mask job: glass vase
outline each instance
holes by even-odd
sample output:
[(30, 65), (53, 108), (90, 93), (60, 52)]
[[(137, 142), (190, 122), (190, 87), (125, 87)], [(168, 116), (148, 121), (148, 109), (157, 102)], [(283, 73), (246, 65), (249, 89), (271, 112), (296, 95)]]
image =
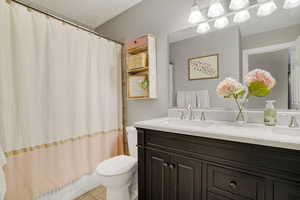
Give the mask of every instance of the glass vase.
[(235, 99), (236, 108), (235, 113), (235, 122), (241, 125), (246, 124), (248, 120), (248, 115), (247, 110), (248, 112), (247, 107), (248, 100), (247, 98), (245, 99)]

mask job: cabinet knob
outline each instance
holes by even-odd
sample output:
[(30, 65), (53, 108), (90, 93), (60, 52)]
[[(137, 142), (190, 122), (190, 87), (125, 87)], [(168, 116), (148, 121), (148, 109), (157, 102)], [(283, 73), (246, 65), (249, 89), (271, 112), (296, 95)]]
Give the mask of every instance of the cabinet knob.
[(163, 167), (168, 167), (169, 166), (168, 163), (164, 162), (163, 165)]
[(237, 187), (237, 182), (235, 181), (230, 181), (229, 185), (231, 189), (236, 189)]
[(175, 165), (173, 164), (171, 164), (169, 165), (170, 169), (174, 169), (175, 167)]

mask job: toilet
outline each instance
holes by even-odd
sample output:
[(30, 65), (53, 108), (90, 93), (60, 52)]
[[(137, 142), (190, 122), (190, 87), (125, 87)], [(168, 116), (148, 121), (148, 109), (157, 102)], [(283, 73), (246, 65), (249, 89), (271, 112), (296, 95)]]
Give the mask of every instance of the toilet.
[(128, 137), (128, 144), (130, 156), (124, 155), (114, 157), (110, 159), (104, 161), (97, 166), (96, 172), (100, 179), (99, 182), (107, 188), (107, 200), (133, 200), (137, 199), (137, 147), (136, 149), (137, 141), (137, 130), (133, 127), (127, 127), (126, 129)]

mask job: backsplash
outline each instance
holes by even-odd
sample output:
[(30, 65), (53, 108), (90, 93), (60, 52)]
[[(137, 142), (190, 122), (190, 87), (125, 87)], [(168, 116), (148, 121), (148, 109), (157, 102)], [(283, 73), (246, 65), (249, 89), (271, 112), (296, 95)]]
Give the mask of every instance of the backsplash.
[[(233, 121), (236, 115), (233, 110), (226, 110), (218, 108), (212, 108), (208, 110), (204, 109), (194, 109), (195, 115), (195, 120), (199, 120), (201, 111), (205, 111), (206, 120), (227, 121)], [(276, 124), (286, 126), (290, 123), (291, 116), (296, 116), (297, 120), (300, 121), (300, 113), (295, 111), (280, 111), (279, 109), (278, 113), (278, 117), (277, 115), (278, 123)], [(248, 122), (251, 123), (264, 123), (264, 115), (263, 111), (257, 111), (251, 110), (253, 111), (248, 111)], [(186, 109), (181, 108), (169, 108), (168, 111), (168, 117), (180, 118), (180, 112), (178, 112)]]

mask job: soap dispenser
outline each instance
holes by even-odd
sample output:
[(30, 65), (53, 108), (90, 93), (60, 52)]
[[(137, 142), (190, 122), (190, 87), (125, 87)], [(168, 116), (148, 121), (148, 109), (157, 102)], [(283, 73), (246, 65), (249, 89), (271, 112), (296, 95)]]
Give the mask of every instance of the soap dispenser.
[(266, 101), (266, 107), (264, 111), (264, 122), (266, 126), (275, 126), (277, 123), (277, 111), (274, 106), (274, 103), (277, 101), (272, 100), (268, 100), (270, 101)]

